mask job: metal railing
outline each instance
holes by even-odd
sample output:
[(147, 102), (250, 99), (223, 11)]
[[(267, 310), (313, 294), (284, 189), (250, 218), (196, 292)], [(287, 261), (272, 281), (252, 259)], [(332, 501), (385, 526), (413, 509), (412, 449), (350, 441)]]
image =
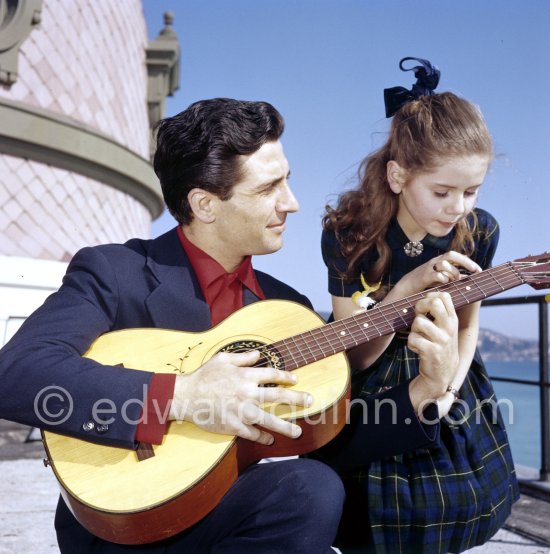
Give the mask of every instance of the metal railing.
[(548, 327), (548, 304), (550, 300), (550, 295), (536, 295), (531, 296), (499, 298), (482, 301), (482, 307), (534, 304), (538, 304), (539, 334), (539, 380), (529, 380), (491, 376), (491, 380), (525, 385), (538, 386), (540, 401), (540, 430), (541, 450), (540, 481), (548, 481), (550, 473), (550, 407), (548, 391), (550, 387), (549, 379), (548, 350), (549, 346)]

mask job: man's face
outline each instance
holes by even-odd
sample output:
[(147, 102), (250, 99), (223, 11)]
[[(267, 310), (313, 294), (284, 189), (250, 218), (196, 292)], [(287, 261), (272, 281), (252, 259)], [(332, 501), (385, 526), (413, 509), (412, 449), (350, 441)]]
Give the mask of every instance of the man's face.
[(217, 201), (217, 211), (214, 226), (216, 237), (217, 252), (214, 257), (227, 269), (240, 263), (245, 256), (273, 253), (283, 246), (283, 235), (287, 214), (298, 211), (299, 205), (288, 184), (289, 166), (280, 141), (266, 143), (254, 153), (247, 156), (242, 156), (242, 180), (233, 186), (231, 199)]

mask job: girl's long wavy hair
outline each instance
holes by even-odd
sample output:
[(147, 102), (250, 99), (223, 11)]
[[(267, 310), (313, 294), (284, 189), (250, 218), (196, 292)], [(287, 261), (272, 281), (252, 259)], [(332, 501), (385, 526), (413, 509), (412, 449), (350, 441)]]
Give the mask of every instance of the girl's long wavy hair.
[[(347, 261), (347, 269), (343, 274), (343, 278), (351, 278), (356, 272), (361, 259), (365, 253), (373, 251), (375, 260), (366, 277), (369, 283), (376, 283), (389, 268), (391, 252), (385, 238), (390, 221), (397, 213), (399, 203), (398, 196), (391, 191), (387, 178), (387, 162), (393, 160), (406, 170), (407, 181), (422, 173), (430, 172), (449, 159), (473, 155), (486, 156), (490, 163), (493, 156), (492, 139), (480, 110), (470, 102), (450, 92), (424, 96), (403, 106), (394, 116), (386, 143), (378, 150), (367, 156), (359, 166), (359, 186), (339, 196), (336, 208), (327, 205), (323, 221), (323, 228), (335, 232), (343, 255)], [(477, 221), (473, 212), (469, 224), (465, 217), (455, 226), (455, 234), (451, 248), (470, 256), (473, 252)]]

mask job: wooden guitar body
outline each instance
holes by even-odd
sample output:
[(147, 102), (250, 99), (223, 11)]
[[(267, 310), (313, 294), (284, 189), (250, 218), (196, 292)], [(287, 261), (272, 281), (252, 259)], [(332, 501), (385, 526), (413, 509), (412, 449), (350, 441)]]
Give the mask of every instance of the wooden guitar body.
[[(346, 400), (349, 395), (349, 370), (346, 355), (339, 353), (296, 369), (289, 368), (288, 353), (270, 349), (266, 357), (270, 364), (295, 371), (299, 383), (292, 388), (310, 392), (314, 398), (314, 404), (307, 408), (265, 404), (263, 408), (283, 418), (296, 420), (303, 430), (302, 437), (292, 440), (277, 434), (274, 445), (266, 446), (229, 436), (210, 433), (188, 422), (172, 422), (161, 445), (153, 447), (155, 456), (139, 461), (135, 451), (100, 445), (47, 431), (43, 432), (44, 444), (53, 470), (62, 487), (64, 499), (80, 523), (95, 535), (110, 541), (125, 544), (149, 543), (169, 537), (191, 526), (213, 509), (242, 471), (251, 463), (265, 457), (296, 455), (309, 452), (327, 443), (340, 431), (346, 421)], [(196, 333), (157, 329), (128, 329), (105, 334), (94, 342), (85, 356), (107, 365), (123, 364), (126, 368), (167, 373), (191, 373), (221, 350), (252, 349), (275, 343), (290, 336), (323, 326), (323, 320), (309, 309), (293, 302), (269, 300), (250, 305), (240, 310), (209, 331)]]

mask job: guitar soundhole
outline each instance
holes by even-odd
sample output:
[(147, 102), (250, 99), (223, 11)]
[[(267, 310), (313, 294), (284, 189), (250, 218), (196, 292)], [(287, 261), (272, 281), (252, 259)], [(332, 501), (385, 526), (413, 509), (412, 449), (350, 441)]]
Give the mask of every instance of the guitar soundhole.
[[(272, 367), (281, 370), (285, 370), (284, 359), (277, 350), (273, 347), (257, 341), (248, 340), (246, 341), (239, 341), (225, 345), (219, 352), (231, 352), (229, 353), (245, 352), (256, 349), (261, 352), (261, 356), (256, 365), (260, 367)], [(279, 386), (274, 383), (267, 383), (259, 386), (270, 387)]]

